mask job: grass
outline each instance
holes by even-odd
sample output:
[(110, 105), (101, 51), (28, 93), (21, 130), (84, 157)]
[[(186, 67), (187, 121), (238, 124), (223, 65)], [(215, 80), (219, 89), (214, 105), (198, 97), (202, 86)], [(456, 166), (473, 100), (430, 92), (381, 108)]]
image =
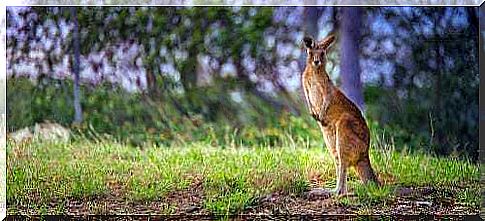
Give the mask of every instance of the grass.
[[(276, 192), (298, 196), (310, 188), (311, 177), (318, 177), (324, 186), (331, 187), (335, 185), (335, 177), (333, 160), (324, 148), (301, 148), (299, 144), (287, 145), (280, 147), (229, 147), (211, 146), (205, 143), (190, 143), (183, 146), (159, 146), (136, 148), (109, 141), (94, 141), (81, 140), (70, 143), (48, 143), (36, 142), (19, 145), (7, 143), (7, 203), (10, 207), (29, 206), (38, 213), (46, 213), (45, 206), (53, 202), (62, 202), (68, 199), (74, 199), (92, 201), (111, 195), (124, 201), (137, 203), (150, 202), (162, 200), (169, 194), (196, 188), (193, 183), (199, 183), (203, 192), (202, 207), (213, 214), (230, 214), (237, 213), (257, 203), (257, 199), (268, 194)], [(371, 159), (373, 166), (386, 185), (380, 187), (369, 185), (364, 186), (358, 183), (354, 170), (350, 172), (349, 189), (357, 195), (355, 199), (344, 198), (339, 201), (344, 205), (362, 205), (369, 206), (385, 204), (393, 199), (396, 187), (415, 187), (458, 188), (456, 198), (458, 203), (478, 208), (480, 201), (480, 189), (478, 184), (480, 176), (478, 166), (466, 161), (435, 157), (424, 154), (416, 154), (371, 148)], [(170, 213), (175, 210), (170, 206), (161, 209), (161, 213)], [(55, 213), (62, 211), (63, 207), (57, 204)]]

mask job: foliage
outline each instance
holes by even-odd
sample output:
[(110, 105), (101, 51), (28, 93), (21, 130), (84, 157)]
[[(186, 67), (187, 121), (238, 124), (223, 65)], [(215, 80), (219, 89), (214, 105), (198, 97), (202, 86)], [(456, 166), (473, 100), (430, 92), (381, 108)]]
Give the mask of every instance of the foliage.
[[(479, 84), (477, 36), (478, 32), (478, 11), (474, 8), (435, 8), (431, 7), (411, 8), (384, 7), (369, 9), (368, 16), (380, 15), (373, 21), (369, 23), (364, 36), (363, 57), (377, 62), (371, 68), (393, 67), (393, 76), (385, 75), (389, 70), (383, 70), (378, 82), (367, 85), (365, 92), (365, 100), (368, 107), (368, 115), (370, 119), (377, 120), (387, 131), (391, 131), (399, 145), (418, 146), (427, 151), (442, 155), (456, 156), (460, 155), (478, 159), (478, 94)], [(376, 31), (380, 27), (381, 31)]]
[[(338, 8), (317, 9), (319, 17), (305, 19), (303, 7), (82, 7), (78, 15), (81, 35), (83, 100), (84, 113), (89, 116), (80, 129), (109, 134), (138, 146), (151, 142), (158, 144), (207, 140), (218, 140), (214, 145), (230, 143), (231, 138), (239, 145), (281, 144), (281, 136), (293, 129), (302, 132), (293, 139), (322, 139), (317, 130), (307, 130), (303, 128), (316, 128), (315, 123), (308, 117), (297, 87), (302, 66), (296, 60), (304, 55), (299, 47), (306, 20), (311, 20), (323, 33), (330, 27), (338, 26), (340, 16)], [(399, 148), (419, 149), (442, 155), (469, 157), (478, 160), (478, 98), (477, 13), (474, 8), (446, 7), (382, 7), (378, 8), (364, 8), (360, 53), (367, 119), (392, 135)], [(48, 119), (67, 125), (73, 120), (71, 82), (71, 16), (66, 7), (8, 7), (7, 14), (8, 109), (9, 132)], [(332, 61), (332, 80), (338, 71), (339, 55), (334, 52), (329, 54)], [(22, 75), (38, 82), (35, 87), (19, 80)]]
[[(240, 122), (235, 119), (228, 120), (227, 116), (212, 114), (205, 115), (190, 113), (186, 115), (180, 113), (175, 104), (182, 105), (187, 101), (180, 97), (161, 97), (158, 101), (154, 101), (142, 93), (130, 93), (116, 86), (105, 84), (94, 88), (82, 87), (85, 98), (81, 101), (85, 120), (81, 126), (73, 129), (82, 137), (97, 139), (105, 133), (120, 141), (130, 143), (136, 146), (158, 144), (183, 143), (201, 141), (210, 141), (212, 145), (243, 145), (252, 146), (267, 145), (276, 146), (287, 140), (287, 134), (295, 134), (291, 138), (294, 142), (305, 141), (321, 141), (319, 130), (314, 129), (316, 125), (311, 118), (300, 118), (284, 112), (278, 115), (272, 114), (272, 108), (261, 104), (256, 109), (251, 107), (237, 110), (232, 114), (234, 118), (241, 117)], [(47, 120), (59, 123), (69, 127), (73, 116), (72, 103), (72, 81), (47, 79), (34, 85), (27, 78), (12, 78), (7, 81), (8, 87), (7, 100), (15, 101), (15, 105), (7, 105), (8, 123), (7, 129), (11, 132)], [(259, 111), (264, 111), (267, 117), (262, 118)], [(216, 97), (207, 94), (204, 96)], [(250, 93), (244, 96), (252, 96)], [(214, 92), (205, 91), (210, 94)]]
[[(85, 119), (82, 125), (73, 129), (83, 138), (98, 139), (107, 135), (119, 141), (136, 146), (165, 145), (176, 143), (204, 142), (209, 141), (211, 145), (218, 146), (234, 145), (253, 146), (267, 145), (278, 146), (290, 139), (295, 143), (304, 143), (307, 148), (309, 143), (320, 142), (319, 146), (323, 146), (323, 140), (317, 125), (309, 115), (296, 116), (288, 112), (274, 112), (271, 106), (262, 102), (255, 106), (243, 106), (239, 108), (237, 103), (230, 99), (224, 100), (232, 104), (235, 109), (222, 111), (208, 110), (207, 114), (189, 113), (184, 114), (177, 105), (188, 105), (183, 96), (164, 97), (154, 100), (142, 93), (130, 93), (115, 85), (105, 84), (95, 87), (82, 87), (85, 97), (82, 101)], [(33, 84), (27, 78), (12, 78), (7, 81), (8, 88), (7, 97), (8, 102), (15, 101), (15, 105), (7, 105), (8, 131), (10, 132), (48, 120), (70, 127), (73, 115), (72, 102), (72, 81), (45, 79)], [(399, 117), (388, 119), (389, 115), (383, 115), (382, 104), (388, 102), (398, 102), (393, 91), (379, 87), (367, 86), (365, 92), (367, 102), (367, 120), (373, 135), (371, 142), (392, 142), (401, 150), (423, 151), (429, 153), (436, 153), (432, 148), (431, 137), (427, 121), (427, 109), (410, 101), (404, 102), (406, 110), (394, 109), (389, 113), (401, 113)], [(219, 92), (207, 88), (204, 92), (196, 93), (202, 96), (217, 98)], [(249, 99), (259, 100), (250, 94), (243, 94)], [(423, 129), (411, 126), (413, 125), (422, 125)], [(395, 103), (384, 105), (393, 108)], [(467, 158), (465, 154), (455, 154)], [(212, 102), (220, 102), (216, 98)]]

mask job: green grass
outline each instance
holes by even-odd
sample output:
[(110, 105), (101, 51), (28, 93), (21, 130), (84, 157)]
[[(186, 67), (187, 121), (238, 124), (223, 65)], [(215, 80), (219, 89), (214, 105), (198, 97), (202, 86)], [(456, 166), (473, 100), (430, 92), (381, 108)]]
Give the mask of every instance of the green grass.
[[(191, 143), (184, 146), (169, 146), (136, 148), (108, 141), (93, 142), (84, 140), (67, 144), (55, 143), (35, 143), (21, 145), (7, 144), (7, 202), (9, 206), (22, 205), (36, 205), (38, 213), (46, 213), (44, 206), (53, 201), (60, 202), (67, 199), (90, 200), (113, 194), (126, 201), (137, 202), (146, 202), (163, 199), (168, 193), (190, 189), (192, 184), (198, 180), (202, 182), (203, 195), (203, 207), (214, 214), (230, 214), (239, 212), (256, 203), (257, 198), (273, 192), (299, 195), (310, 188), (310, 177), (317, 174), (326, 186), (335, 186), (334, 163), (327, 151), (312, 144), (316, 148), (302, 148), (305, 144), (294, 143), (280, 147), (229, 147), (211, 146), (204, 143)], [(372, 185), (363, 186), (358, 183), (354, 170), (350, 172), (349, 189), (356, 194), (358, 200), (341, 199), (341, 203), (356, 205), (375, 205), (385, 203), (392, 198), (394, 189), (398, 186), (418, 186), (449, 187), (472, 186), (459, 192), (456, 200), (466, 205), (478, 206), (480, 201), (478, 181), (480, 176), (478, 166), (466, 161), (434, 157), (424, 154), (412, 154), (390, 150), (377, 150), (373, 148), (371, 152), (371, 160), (375, 169), (387, 185), (380, 187)], [(164, 211), (173, 212), (173, 208), (167, 207)]]

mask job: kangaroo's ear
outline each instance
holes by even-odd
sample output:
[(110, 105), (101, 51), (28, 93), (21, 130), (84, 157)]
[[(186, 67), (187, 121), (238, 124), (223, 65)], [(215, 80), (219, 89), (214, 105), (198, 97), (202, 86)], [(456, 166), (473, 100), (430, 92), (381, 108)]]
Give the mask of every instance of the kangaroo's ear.
[(328, 36), (324, 39), (322, 40), (318, 43), (318, 47), (322, 49), (326, 49), (330, 47), (334, 41), (335, 40), (335, 36), (334, 35), (330, 35)]
[(315, 46), (315, 42), (313, 38), (309, 36), (307, 36), (303, 38), (303, 42), (304, 42), (306, 48), (311, 49), (313, 49)]

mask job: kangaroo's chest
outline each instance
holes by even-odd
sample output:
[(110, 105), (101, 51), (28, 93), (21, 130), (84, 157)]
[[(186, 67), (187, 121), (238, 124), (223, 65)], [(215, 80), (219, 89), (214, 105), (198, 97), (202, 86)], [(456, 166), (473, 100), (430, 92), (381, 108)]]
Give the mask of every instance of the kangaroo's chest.
[(321, 108), (324, 103), (328, 98), (329, 94), (328, 89), (324, 82), (320, 81), (317, 79), (313, 79), (310, 77), (303, 79), (303, 88), (305, 96), (305, 98), (308, 104), (308, 107), (311, 113), (315, 113), (320, 111)]

